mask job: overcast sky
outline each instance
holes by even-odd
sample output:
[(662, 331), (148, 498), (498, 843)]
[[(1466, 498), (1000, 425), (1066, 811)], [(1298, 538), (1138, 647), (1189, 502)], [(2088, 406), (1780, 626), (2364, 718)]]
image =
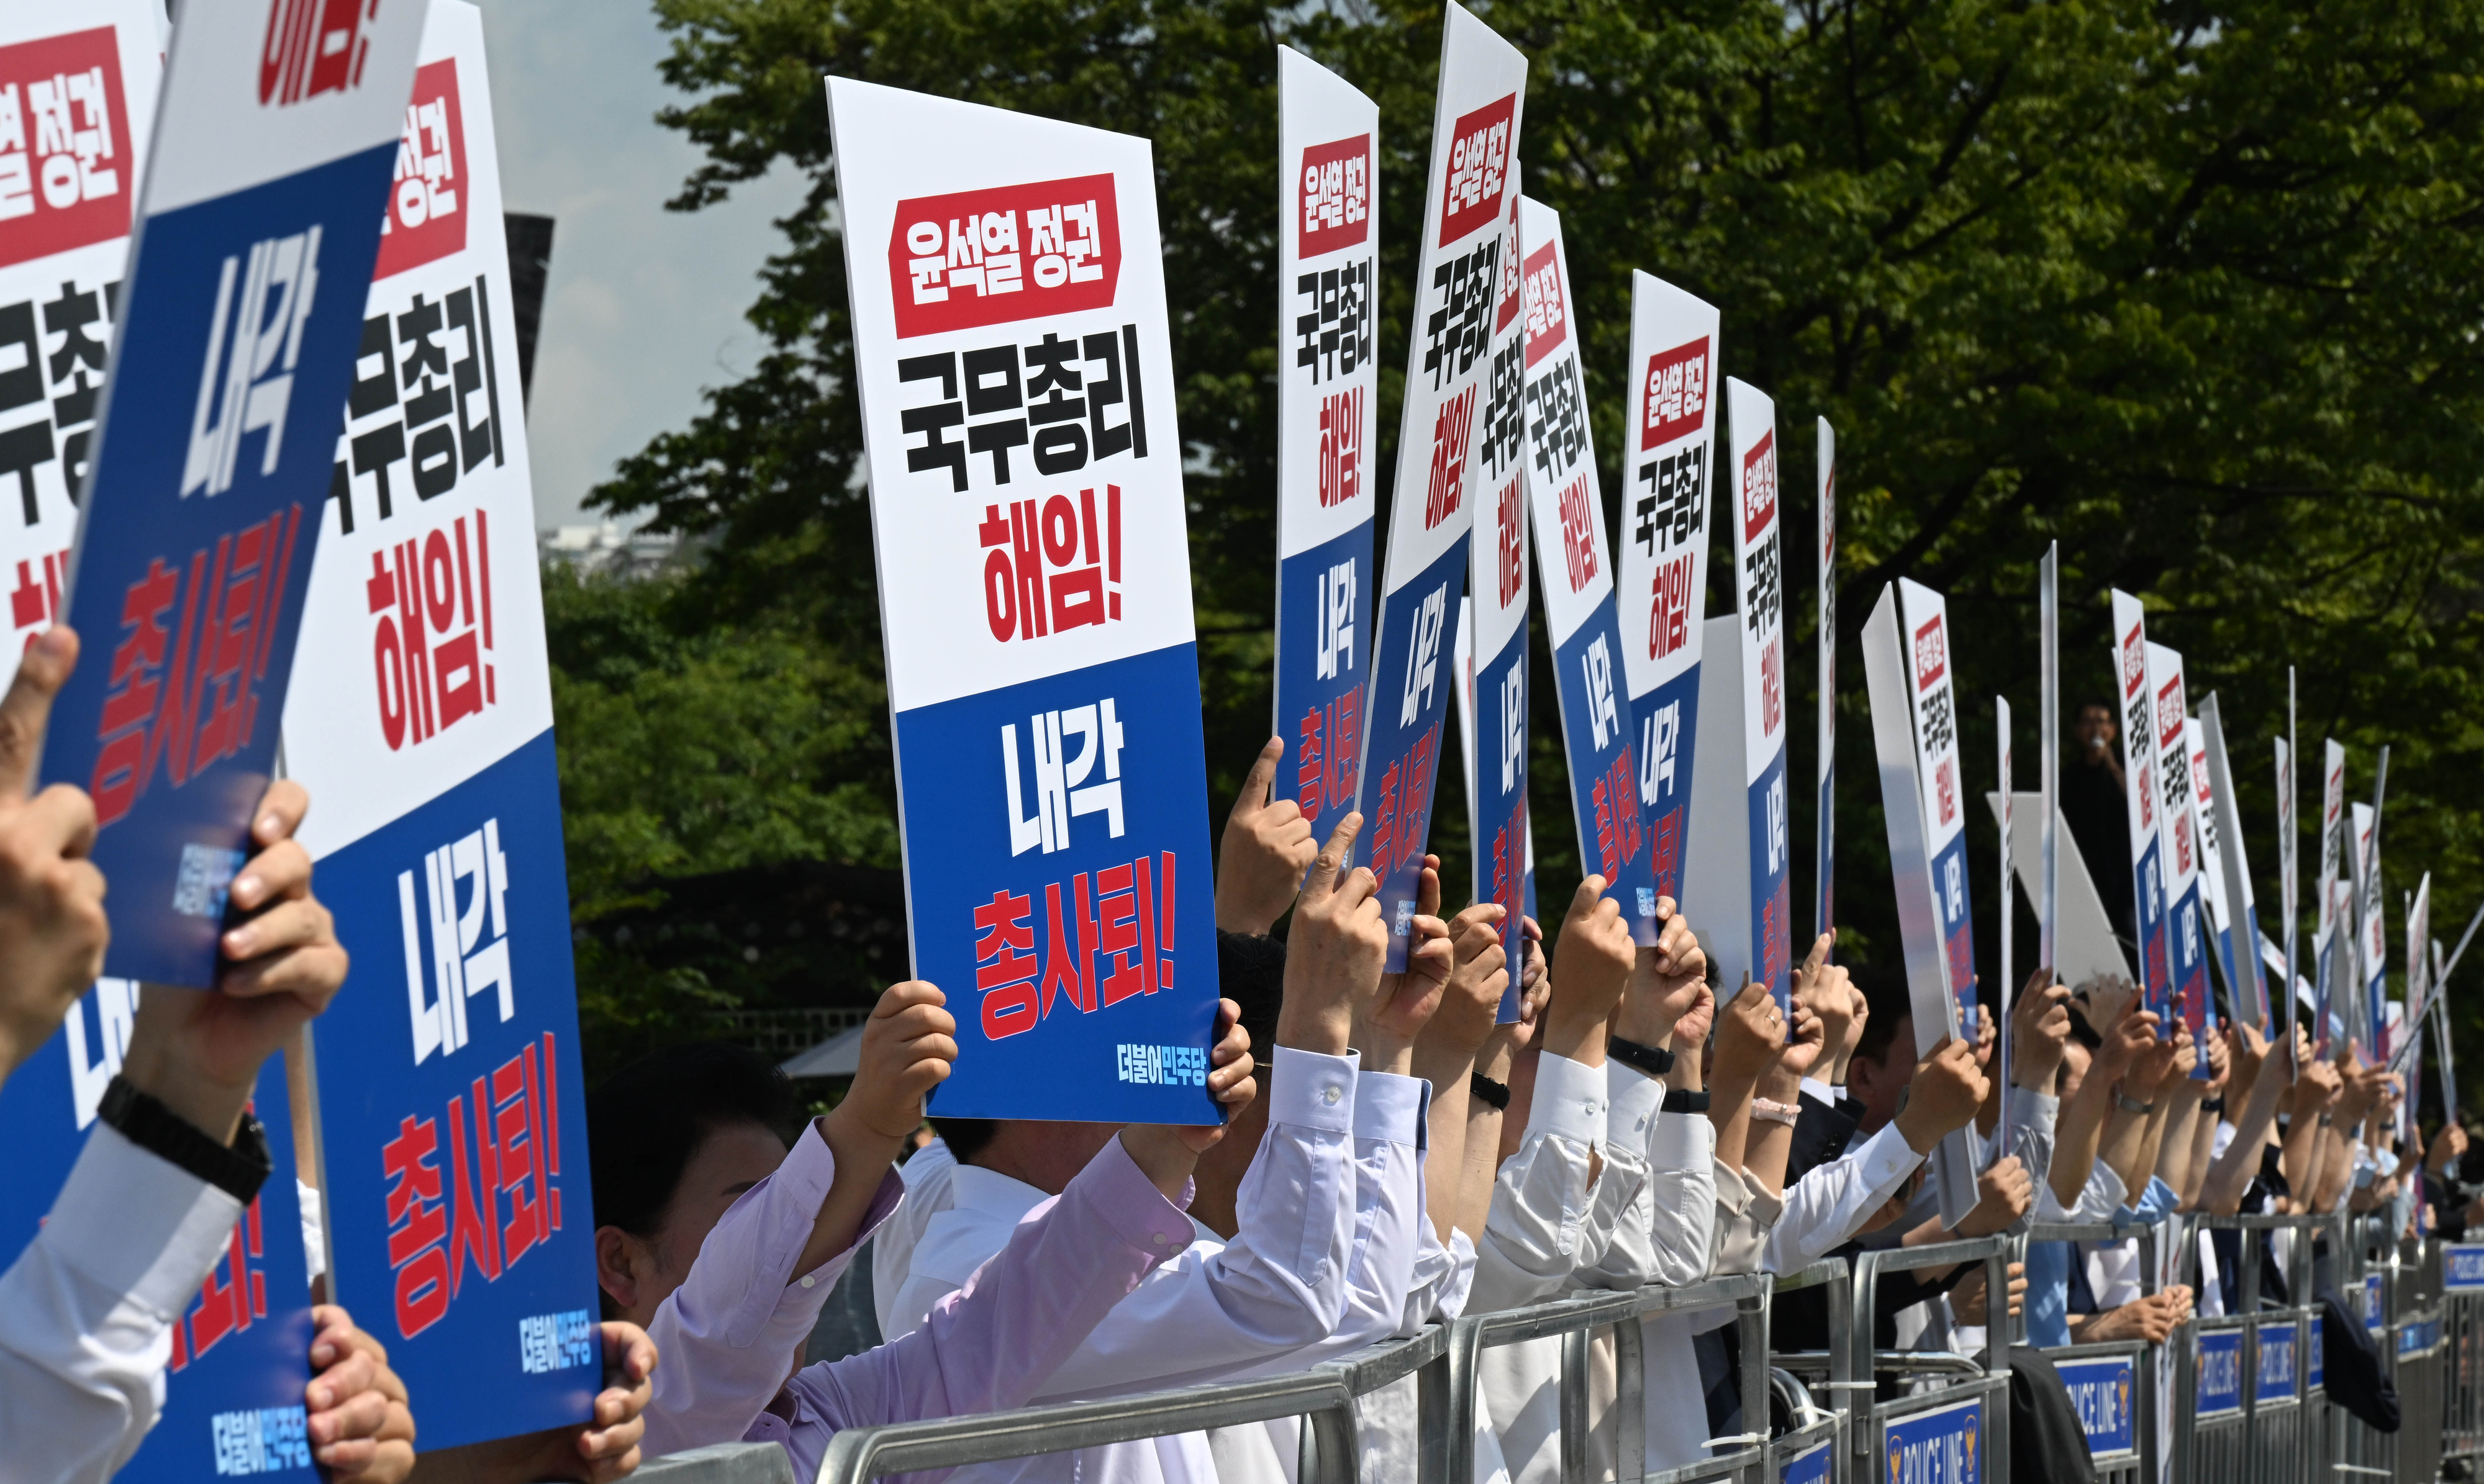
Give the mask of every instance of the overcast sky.
[(771, 223), (799, 202), (800, 179), (787, 170), (737, 190), (728, 202), (686, 215), (662, 208), (701, 156), (683, 137), (653, 122), (655, 110), (679, 97), (655, 71), (667, 44), (644, 0), (481, 0), (506, 208), (556, 218), (548, 294), (540, 330), (528, 422), (538, 525), (578, 523), (585, 493), (658, 432), (683, 428), (698, 409), (700, 390), (737, 380), (754, 364), (762, 343), (742, 316), (757, 293), (756, 270), (784, 241)]

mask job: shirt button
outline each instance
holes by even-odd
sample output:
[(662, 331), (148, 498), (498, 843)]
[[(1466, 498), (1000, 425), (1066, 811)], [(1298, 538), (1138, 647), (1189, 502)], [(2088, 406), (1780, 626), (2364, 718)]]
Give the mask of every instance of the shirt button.
[(1321, 1099), (1324, 1104), (1334, 1106), (1339, 1101), (1341, 1094), (1340, 1090), (1333, 1085), (1323, 1090)]
[(815, 1288), (817, 1282), (816, 1275), (806, 1275), (800, 1281), (801, 1286), (806, 1289)]
[(1155, 1245), (1160, 1247), (1171, 1246), (1172, 1239), (1169, 1234), (1162, 1232), (1156, 1232), (1152, 1239)]

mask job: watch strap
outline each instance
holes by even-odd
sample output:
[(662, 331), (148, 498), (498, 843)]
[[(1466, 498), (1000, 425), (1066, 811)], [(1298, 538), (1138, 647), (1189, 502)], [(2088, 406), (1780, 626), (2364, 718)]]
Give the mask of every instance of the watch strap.
[(2130, 1098), (2127, 1094), (2117, 1090), (2115, 1095), (2117, 1106), (2122, 1111), (2140, 1115), (2151, 1115), (2155, 1110), (2156, 1104), (2152, 1102), (2141, 1102)]
[(254, 1200), (274, 1167), (262, 1125), (251, 1112), (244, 1111), (233, 1146), (225, 1146), (117, 1073), (109, 1084), (98, 1108), (98, 1116), (131, 1143), (230, 1195), (246, 1206)]
[(1712, 1093), (1706, 1091), (1667, 1090), (1660, 1109), (1664, 1113), (1688, 1113), (1706, 1114), (1711, 1111)]
[(1498, 1111), (1505, 1112), (1511, 1100), (1511, 1091), (1507, 1084), (1485, 1077), (1481, 1072), (1471, 1073), (1470, 1092), (1472, 1096)]
[(1616, 1036), (1607, 1037), (1606, 1050), (1609, 1057), (1652, 1078), (1660, 1078), (1672, 1072), (1675, 1061), (1674, 1054), (1666, 1048), (1656, 1047)]

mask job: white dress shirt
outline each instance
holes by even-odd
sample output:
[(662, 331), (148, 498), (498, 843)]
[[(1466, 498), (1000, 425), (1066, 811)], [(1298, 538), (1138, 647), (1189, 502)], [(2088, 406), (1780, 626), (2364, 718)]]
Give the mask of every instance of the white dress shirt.
[(231, 1196), (132, 1144), (109, 1124), (96, 1126), (38, 1233), (0, 1280), (0, 1477), (52, 1484), (103, 1484), (134, 1454), (162, 1409), (173, 1327), (223, 1255), (243, 1205)]
[[(1113, 1310), (1032, 1400), (1092, 1399), (1224, 1379), (1331, 1337), (1344, 1318), (1348, 1282), (1355, 1268), (1357, 1060), (1281, 1047), (1275, 1051), (1267, 1132), (1242, 1182), (1235, 1206), (1241, 1228), (1229, 1244), (1197, 1224), (1190, 1249), (1153, 1273)], [(1033, 1186), (975, 1166), (958, 1166), (951, 1175), (952, 1206), (926, 1222), (889, 1309), (888, 1336), (914, 1329), (942, 1296), (962, 1286), (1045, 1195)], [(963, 1484), (1080, 1480), (1084, 1484), (1208, 1484), (1216, 1467), (1203, 1433), (965, 1468), (952, 1476)], [(1381, 1309), (1394, 1326), (1395, 1295)]]
[(1893, 1120), (1835, 1160), (1813, 1167), (1784, 1192), (1782, 1215), (1768, 1236), (1762, 1270), (1782, 1276), (1799, 1272), (1851, 1239), (1862, 1224), (1885, 1204), (1922, 1162)]
[(954, 1176), (958, 1164), (945, 1141), (937, 1138), (917, 1151), (897, 1170), (905, 1189), (902, 1204), (870, 1238), (874, 1305), (881, 1336), (893, 1336), (897, 1297), (912, 1262), (914, 1251), (928, 1223), (954, 1204)]

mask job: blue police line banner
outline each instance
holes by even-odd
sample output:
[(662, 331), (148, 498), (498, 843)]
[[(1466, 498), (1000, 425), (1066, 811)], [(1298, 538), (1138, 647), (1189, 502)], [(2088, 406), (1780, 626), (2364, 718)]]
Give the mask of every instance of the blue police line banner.
[(1990, 1444), (1982, 1397), (1974, 1400), (1918, 1413), (1887, 1422), (1883, 1435), (1888, 1471), (1884, 1477), (1896, 1484), (1978, 1484), (1987, 1476), (1985, 1452)]
[[(1958, 997), (1952, 992), (1950, 956), (1921, 778), (1922, 755), (1917, 742), (1915, 668), (1896, 584), (1887, 584), (1864, 626), (1861, 637), (1874, 742), (1917, 1059), (1960, 1031)], [(1975, 1156), (1965, 1129), (1945, 1136), (1930, 1158), (1944, 1228), (1956, 1228), (1977, 1201)]]
[(1376, 658), (1364, 708), (1359, 806), (1365, 817), (1353, 860), (1373, 869), (1391, 931), (1388, 966), (1403, 969), (1452, 686), (1443, 664), (1447, 627), (1466, 580), (1475, 501), (1488, 488), (1480, 463), (1488, 440), (1502, 468), (1514, 461), (1523, 413), (1519, 365), (1495, 360), (1512, 344), (1519, 312), (1514, 203), (1526, 65), (1524, 56), (1456, 3), (1445, 6), (1442, 60), (1408, 356), (1397, 466), (1375, 640)]
[(1714, 377), (1720, 320), (1715, 308), (1644, 272), (1634, 271), (1627, 407), (1621, 467), (1627, 473), (1615, 601), (1632, 723), (1635, 729), (1640, 810), (1658, 895), (1683, 901), (1698, 742), (1709, 508), (1716, 402)]
[(99, 827), (93, 857), (113, 882), (108, 973), (200, 988), (212, 985), (228, 884), (246, 853), (250, 815), (269, 780), (328, 475), (332, 410), (342, 404), (419, 36), (421, 7), (394, 6), (373, 13), (261, 0), (192, 0), (172, 41), (104, 396), (95, 423), (65, 608), (89, 653), (53, 708), (40, 779), (76, 784), (94, 795)]
[(2262, 959), (2254, 950), (2260, 935), (2232, 763), (2226, 744), (2218, 696), (2212, 693), (2202, 700), (2198, 717), (2204, 766), (2202, 827), (2213, 826), (2209, 842), (2211, 864), (2222, 882), (2219, 896), (2225, 919), (2220, 929), (2224, 959), (2236, 998), (2237, 1014), (2265, 1030), (2270, 1026), (2270, 997)]
[(1289, 749), (1272, 797), (1295, 800), (1318, 834), (1353, 806), (1358, 793), (1363, 708), (1371, 662), (1368, 619), (1374, 569), (1373, 420), (1376, 416), (1377, 106), (1368, 97), (1289, 47), (1279, 47), (1280, 161), (1278, 550), (1274, 728)]
[(2121, 739), (2124, 754), (2125, 799), (2136, 920), (2138, 983), (2144, 1008), (2158, 1014), (2160, 1039), (2170, 1039), (2173, 985), (2168, 945), (2159, 820), (2161, 815), (2154, 694), (2149, 686), (2144, 609), (2139, 600), (2118, 590), (2112, 590), (2113, 650)]
[[(1478, 827), (1472, 839), (1472, 887), (1475, 900), (1496, 901), (1506, 909), (1498, 931), (1510, 962), (1522, 961), (1527, 877), (1528, 626), (1530, 600), (1526, 577), (1529, 537), (1522, 462), (1547, 417), (1524, 391), (1533, 391), (1525, 371), (1538, 337), (1521, 310), (1533, 307), (1522, 285), (1521, 201), (1512, 188), (1504, 217), (1499, 295), (1494, 309), (1485, 415), (1475, 446), (1483, 503), (1474, 510), (1469, 552), (1468, 597), (1458, 606), (1471, 631), (1459, 636), (1476, 671), (1475, 726), (1464, 733), (1465, 745), (1476, 752), (1476, 793), (1470, 797)], [(1521, 996), (1518, 979), (1513, 975), (1498, 1012), (1503, 1023), (1518, 1019)]]
[(2121, 1354), (2058, 1362), (2057, 1368), (2093, 1456), (2136, 1452), (2138, 1437), (2135, 1398), (2137, 1372), (2136, 1356)]
[[(2151, 716), (2157, 758), (2160, 868), (2172, 990), (2196, 1042), (2205, 1045), (2211, 1009), (2207, 970), (2207, 930), (2203, 918), (2200, 878), (2201, 860), (2187, 737), (2187, 705), (2180, 654), (2151, 641), (2145, 648), (2153, 709)], [(2214, 1072), (2204, 1056), (2195, 1064), (2193, 1078), (2205, 1081)]]
[(581, 1066), (545, 639), (498, 159), (480, 11), (462, 0), (432, 0), (399, 135), (347, 389), (337, 404), (296, 672), (306, 680), (284, 714), (284, 762), (314, 800), (301, 835), (358, 973), (314, 1029), (334, 1294), (382, 1341), (421, 1406), (425, 1446), (451, 1446), (585, 1419), (601, 1377)]
[(0, 13), (0, 364), (14, 367), (0, 373), (0, 591), (7, 593), (6, 625), (0, 628), (0, 688), (9, 682), (27, 644), (59, 616), (79, 493), (89, 457), (161, 77), (159, 26), (164, 8), (146, 0), (20, 0)]
[(1972, 931), (1971, 891), (1964, 838), (1965, 796), (1954, 679), (1950, 669), (1945, 597), (1929, 588), (1903, 578), (1897, 583), (1901, 619), (1905, 631), (1905, 652), (1922, 804), (1950, 989), (1958, 1002), (1959, 1026), (1970, 1039), (1977, 1034), (1978, 1006)]
[(1606, 877), (1605, 897), (1617, 904), (1637, 944), (1654, 945), (1659, 930), (1652, 847), (1642, 820), (1635, 730), (1620, 661), (1624, 646), (1580, 367), (1580, 350), (1559, 215), (1530, 200), (1521, 200), (1521, 232), (1526, 307), (1526, 396), (1528, 412), (1526, 484), (1554, 669), (1572, 806), (1582, 871)]
[(1836, 465), (1834, 429), (1824, 417), (1817, 419), (1817, 518), (1816, 660), (1818, 680), (1816, 836), (1814, 936), (1830, 931), (1834, 922), (1834, 798), (1837, 672), (1836, 526)]
[(1142, 139), (832, 77), (827, 84), (846, 242), (896, 761), (913, 972), (944, 989), (958, 1022), (960, 1056), (933, 1104), (945, 1116), (1210, 1124), (1220, 1117), (1204, 1084), (1217, 988), (1200, 695), (1181, 469), (1150, 147)]

